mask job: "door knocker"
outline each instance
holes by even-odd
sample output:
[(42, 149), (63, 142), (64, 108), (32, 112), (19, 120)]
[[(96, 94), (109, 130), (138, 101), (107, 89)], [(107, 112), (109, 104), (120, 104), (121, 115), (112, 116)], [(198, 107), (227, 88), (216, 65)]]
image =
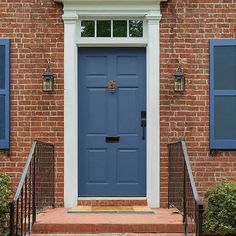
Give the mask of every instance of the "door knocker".
[(116, 90), (116, 86), (117, 88), (116, 83), (114, 80), (110, 80), (108, 83), (108, 91), (112, 93), (114, 93)]

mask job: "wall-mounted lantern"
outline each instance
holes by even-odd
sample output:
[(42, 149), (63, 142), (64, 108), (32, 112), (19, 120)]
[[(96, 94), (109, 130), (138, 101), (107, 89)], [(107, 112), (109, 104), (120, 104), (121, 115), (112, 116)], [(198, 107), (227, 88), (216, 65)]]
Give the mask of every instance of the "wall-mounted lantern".
[(184, 92), (185, 90), (185, 77), (181, 68), (182, 67), (178, 67), (178, 69), (176, 69), (176, 72), (174, 76), (174, 91), (179, 92)]
[(47, 68), (44, 72), (42, 76), (43, 76), (43, 80), (42, 89), (44, 92), (53, 92), (54, 90), (54, 79), (55, 79), (54, 75), (51, 70), (50, 67), (49, 63), (47, 67)]

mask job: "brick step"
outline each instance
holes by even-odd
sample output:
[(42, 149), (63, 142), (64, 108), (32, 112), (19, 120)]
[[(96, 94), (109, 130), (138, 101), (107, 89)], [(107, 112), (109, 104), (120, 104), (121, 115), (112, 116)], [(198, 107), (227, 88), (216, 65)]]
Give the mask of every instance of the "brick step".
[(184, 236), (184, 234), (182, 233), (147, 233), (149, 234), (145, 233), (109, 233), (91, 234), (59, 234), (55, 233), (57, 234), (31, 234), (31, 236), (50, 236), (48, 235), (55, 236)]
[(147, 199), (142, 197), (127, 198), (121, 197), (123, 198), (113, 197), (103, 198), (95, 197), (97, 198), (85, 197), (82, 197), (78, 198), (78, 205), (89, 206), (143, 206), (147, 205)]
[(52, 224), (40, 224), (42, 225), (36, 224), (34, 227), (33, 233), (38, 233), (142, 233), (175, 233), (179, 233), (183, 232), (183, 227), (182, 225), (174, 224), (170, 225), (164, 224), (140, 224), (142, 223), (136, 224), (113, 224), (108, 223), (106, 224)]
[(50, 209), (45, 212), (40, 214), (37, 218), (37, 222), (34, 224), (33, 231), (34, 234), (46, 233), (53, 234), (57, 233), (61, 234), (90, 233), (96, 233), (101, 235), (103, 233), (110, 235), (114, 233), (183, 233), (184, 227), (183, 229), (182, 218), (179, 214), (174, 214), (171, 209), (155, 209), (153, 214), (97, 214), (71, 213), (67, 213), (68, 209), (59, 208), (57, 209)]

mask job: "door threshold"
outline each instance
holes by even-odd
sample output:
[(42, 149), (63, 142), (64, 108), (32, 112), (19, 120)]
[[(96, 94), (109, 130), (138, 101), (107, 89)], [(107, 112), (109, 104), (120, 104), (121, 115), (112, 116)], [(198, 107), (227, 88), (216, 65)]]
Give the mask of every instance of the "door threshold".
[(78, 200), (147, 200), (147, 198), (145, 197), (78, 197)]

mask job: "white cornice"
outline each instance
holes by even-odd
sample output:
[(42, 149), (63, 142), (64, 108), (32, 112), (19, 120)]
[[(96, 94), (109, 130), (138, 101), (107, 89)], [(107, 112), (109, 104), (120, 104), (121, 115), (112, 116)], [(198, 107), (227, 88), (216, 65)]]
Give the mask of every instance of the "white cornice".
[(70, 12), (75, 12), (80, 16), (88, 15), (89, 16), (98, 16), (98, 17), (110, 15), (116, 16), (118, 17), (122, 15), (125, 16), (137, 17), (144, 16), (154, 11), (159, 11), (160, 16), (160, 1), (168, 1), (166, 0), (121, 0), (117, 1), (111, 0), (86, 0), (88, 1), (80, 0), (53, 0), (63, 2), (64, 6), (64, 13), (65, 15)]
[[(53, 0), (56, 2), (60, 2), (65, 4), (69, 3), (67, 4), (85, 4), (86, 2), (86, 4), (90, 3), (88, 4), (95, 3), (95, 4), (102, 3), (117, 3), (117, 0)], [(144, 3), (142, 4), (149, 3), (155, 3), (166, 2), (169, 0), (119, 0), (119, 2), (131, 3), (135, 4), (136, 3)]]
[(157, 20), (158, 21), (162, 20), (161, 19), (161, 15), (159, 14), (154, 13), (150, 13), (146, 15), (146, 19), (147, 19), (149, 23)]

